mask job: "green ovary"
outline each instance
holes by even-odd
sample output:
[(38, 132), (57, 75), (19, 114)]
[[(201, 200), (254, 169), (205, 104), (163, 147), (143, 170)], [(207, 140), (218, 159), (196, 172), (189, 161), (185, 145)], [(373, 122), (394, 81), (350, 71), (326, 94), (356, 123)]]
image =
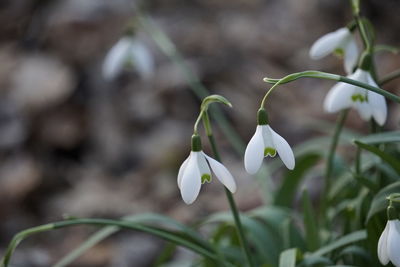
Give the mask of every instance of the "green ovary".
[(352, 101), (355, 102), (360, 101), (358, 102), (364, 103), (362, 102), (367, 102), (368, 100), (367, 96), (362, 94), (355, 94), (351, 96)]
[(276, 149), (270, 147), (266, 147), (264, 150), (264, 157), (270, 156), (273, 157), (276, 155)]
[(203, 174), (201, 177), (201, 181), (203, 185), (205, 182), (210, 183), (211, 181), (211, 175), (207, 174)]

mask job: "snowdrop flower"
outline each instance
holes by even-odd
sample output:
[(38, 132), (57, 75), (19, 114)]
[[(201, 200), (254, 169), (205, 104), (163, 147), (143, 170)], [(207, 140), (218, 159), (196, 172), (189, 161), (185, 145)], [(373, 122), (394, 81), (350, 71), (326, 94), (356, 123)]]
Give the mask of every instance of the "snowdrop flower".
[(316, 60), (324, 57), (336, 51), (338, 51), (344, 54), (344, 65), (346, 73), (350, 74), (356, 65), (357, 63), (359, 52), (357, 46), (356, 41), (350, 30), (346, 27), (339, 29), (335, 31), (324, 35), (317, 40), (312, 46), (309, 53), (311, 58)]
[(244, 161), (246, 171), (250, 174), (254, 174), (258, 171), (261, 166), (263, 158), (269, 156), (274, 157), (278, 153), (281, 159), (287, 168), (291, 170), (295, 168), (295, 160), (293, 152), (287, 141), (278, 134), (268, 125), (268, 120), (266, 110), (261, 108), (258, 112), (258, 125), (255, 133), (248, 144), (245, 152)]
[(228, 188), (233, 194), (236, 190), (236, 183), (232, 175), (224, 165), (205, 154), (202, 150), (200, 137), (197, 135), (192, 135), (192, 150), (189, 156), (182, 164), (179, 170), (177, 180), (178, 186), (180, 190), (182, 198), (186, 204), (192, 204), (196, 199), (199, 193), (202, 184), (206, 182), (211, 182), (211, 169), (222, 184)]
[[(381, 95), (363, 88), (345, 83), (340, 82), (331, 88), (324, 101), (324, 107), (325, 111), (332, 113), (351, 107), (356, 109), (363, 120), (369, 121), (371, 117), (381, 126), (385, 123), (387, 116), (387, 107), (385, 98)], [(352, 74), (348, 76), (348, 78), (369, 84), (370, 86), (378, 87), (378, 86), (368, 71), (359, 68)]]
[(396, 212), (393, 206), (388, 206), (388, 215), (389, 219), (387, 222), (386, 226), (379, 239), (378, 244), (377, 252), (379, 260), (383, 265), (387, 265), (391, 261), (396, 267), (400, 267), (400, 255), (399, 251), (400, 247), (400, 221), (397, 219)]
[(105, 79), (110, 80), (114, 79), (125, 67), (130, 66), (135, 68), (143, 79), (147, 79), (151, 78), (154, 72), (154, 60), (150, 52), (142, 42), (130, 36), (125, 36), (118, 41), (110, 50), (106, 56), (102, 68), (102, 72)]

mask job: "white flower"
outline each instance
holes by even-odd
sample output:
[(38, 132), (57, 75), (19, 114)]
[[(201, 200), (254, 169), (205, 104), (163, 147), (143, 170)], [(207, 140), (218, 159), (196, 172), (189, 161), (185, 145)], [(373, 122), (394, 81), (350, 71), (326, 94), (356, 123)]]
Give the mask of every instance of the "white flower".
[(344, 64), (345, 70), (349, 75), (357, 64), (358, 56), (359, 52), (357, 46), (356, 41), (354, 37), (349, 29), (345, 27), (346, 28), (341, 28), (333, 32), (324, 35), (317, 40), (312, 46), (309, 54), (312, 59), (318, 59), (322, 58), (335, 51), (339, 50), (344, 53)]
[(377, 252), (378, 254), (379, 261), (384, 265), (388, 264), (390, 260), (395, 266), (400, 267), (400, 255), (399, 251), (400, 247), (400, 221), (397, 219), (393, 220), (388, 220), (386, 226), (379, 239)]
[(151, 77), (154, 73), (154, 60), (150, 52), (142, 42), (132, 37), (126, 36), (118, 41), (110, 50), (106, 56), (102, 68), (103, 76), (108, 80), (112, 80), (127, 66), (131, 65), (137, 70), (139, 74), (143, 79), (147, 79)]
[(254, 174), (258, 171), (261, 166), (263, 158), (269, 156), (274, 157), (278, 153), (281, 159), (288, 169), (293, 169), (295, 165), (295, 161), (293, 152), (287, 141), (278, 134), (267, 124), (263, 125), (257, 125), (256, 131), (254, 135), (251, 139), (246, 149), (244, 158), (245, 168), (248, 173)]
[(177, 180), (178, 186), (180, 190), (182, 198), (186, 204), (190, 204), (194, 202), (199, 194), (200, 188), (202, 183), (211, 181), (211, 172), (209, 166), (210, 166), (212, 170), (221, 183), (229, 189), (233, 194), (236, 190), (236, 182), (231, 174), (224, 165), (210, 157), (200, 150), (201, 151), (191, 151), (189, 156), (182, 164), (179, 170)]
[[(324, 102), (324, 109), (328, 112), (332, 113), (344, 109), (352, 107), (357, 110), (363, 120), (368, 120), (372, 117), (381, 127), (385, 123), (387, 116), (387, 107), (385, 98), (381, 95), (354, 85), (340, 82), (333, 86), (327, 95)], [(378, 87), (368, 71), (357, 69), (354, 73), (348, 76), (348, 78), (369, 84), (370, 86)]]

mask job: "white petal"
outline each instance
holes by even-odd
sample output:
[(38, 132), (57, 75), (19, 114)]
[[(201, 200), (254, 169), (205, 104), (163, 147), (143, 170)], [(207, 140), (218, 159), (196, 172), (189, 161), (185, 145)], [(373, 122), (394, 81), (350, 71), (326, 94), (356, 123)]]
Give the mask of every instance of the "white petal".
[(212, 170), (221, 183), (225, 186), (233, 193), (235, 193), (237, 188), (236, 183), (233, 177), (226, 167), (224, 165), (212, 158), (203, 153), (204, 155), (207, 159), (210, 165)]
[(354, 68), (357, 64), (359, 53), (357, 45), (355, 39), (352, 35), (350, 35), (345, 45), (344, 50), (344, 64), (345, 70), (347, 74), (351, 74), (352, 73)]
[(207, 174), (211, 176), (211, 172), (209, 167), (206, 161), (204, 152), (201, 151), (198, 155), (197, 159), (200, 173), (202, 177), (205, 174)]
[[(372, 115), (376, 122), (381, 126), (386, 122), (387, 114), (387, 106), (385, 98), (381, 95), (371, 91), (368, 91), (368, 101), (371, 107), (372, 111)], [(368, 84), (372, 85), (373, 86), (378, 87), (378, 86), (369, 74), (368, 76)]]
[(143, 79), (148, 79), (152, 77), (153, 76), (155, 67), (154, 66), (154, 59), (152, 55), (145, 45), (141, 42), (137, 40), (136, 40), (132, 43), (131, 48), (131, 55), (133, 63), (140, 75)]
[(194, 202), (198, 195), (201, 187), (201, 180), (200, 171), (198, 165), (198, 156), (199, 152), (191, 152), (190, 158), (187, 165), (182, 178), (181, 185), (180, 189), (182, 198), (186, 204), (190, 204)]
[(400, 255), (399, 251), (400, 247), (400, 221), (398, 220), (390, 220), (389, 223), (390, 225), (388, 233), (387, 244), (387, 252), (390, 260), (395, 266), (400, 267)]
[[(370, 75), (370, 73), (369, 72), (358, 68), (354, 73), (348, 76), (348, 78), (362, 82), (367, 83), (368, 83), (368, 78)], [(363, 88), (358, 87), (358, 88), (363, 89)]]
[(331, 53), (337, 48), (339, 47), (345, 38), (349, 36), (349, 32), (351, 34), (347, 28), (341, 28), (334, 32), (329, 33), (319, 38), (312, 46), (309, 53), (311, 58), (314, 59), (319, 59), (324, 57)]
[(368, 121), (371, 119), (372, 115), (372, 109), (368, 102), (362, 102), (356, 101), (358, 102), (353, 103), (354, 108), (357, 110), (360, 116), (364, 121)]
[(293, 152), (290, 146), (285, 139), (278, 134), (268, 125), (267, 124), (267, 128), (271, 131), (272, 138), (276, 149), (282, 161), (288, 169), (292, 170), (295, 166), (295, 160)]
[(264, 157), (264, 146), (262, 132), (262, 126), (258, 125), (255, 133), (248, 144), (245, 151), (244, 160), (245, 167), (246, 171), (250, 174), (256, 174), (260, 167), (261, 167), (262, 161)]
[(387, 247), (387, 240), (389, 228), (389, 221), (388, 221), (383, 232), (382, 233), (379, 239), (378, 244), (377, 252), (379, 260), (382, 263), (380, 264), (386, 265), (389, 263), (389, 259)]
[(324, 102), (324, 110), (331, 113), (337, 112), (337, 111), (348, 108), (352, 106), (352, 102), (351, 97), (354, 91), (355, 87), (355, 86), (340, 82), (336, 84), (336, 85), (332, 87), (326, 96)]
[(271, 132), (267, 126), (268, 125), (262, 125), (262, 133), (264, 144), (264, 149), (269, 147), (270, 148), (276, 149), (276, 148), (273, 141), (272, 137), (272, 133)]
[(178, 188), (180, 188), (180, 185), (182, 180), (183, 174), (186, 168), (190, 158), (190, 154), (189, 157), (185, 159), (185, 160), (182, 164), (179, 169), (177, 180)]
[(132, 39), (128, 37), (124, 37), (117, 42), (110, 50), (106, 56), (102, 67), (102, 71), (104, 78), (110, 80), (114, 79), (123, 68), (129, 54), (129, 50), (132, 42)]

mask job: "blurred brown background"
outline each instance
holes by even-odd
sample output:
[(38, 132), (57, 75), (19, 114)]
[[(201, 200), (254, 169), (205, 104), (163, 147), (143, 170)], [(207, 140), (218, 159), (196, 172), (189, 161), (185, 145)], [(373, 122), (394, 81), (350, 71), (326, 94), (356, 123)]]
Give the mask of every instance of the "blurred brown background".
[[(142, 212), (158, 212), (169, 215), (182, 222), (189, 222), (227, 207), (221, 184), (216, 180), (204, 186), (197, 201), (192, 206), (185, 206), (175, 182), (178, 168), (189, 152), (189, 140), (200, 103), (191, 90), (179, 68), (162, 53), (146, 31), (138, 27), (136, 36), (150, 51), (155, 63), (153, 77), (144, 80), (134, 69), (124, 71), (113, 82), (102, 78), (101, 67), (106, 53), (123, 34), (130, 19), (135, 13), (130, 0), (0, 0), (0, 252), (2, 252), (12, 236), (22, 229), (61, 219), (64, 214), (80, 217), (100, 217), (114, 218)], [(319, 36), (343, 26), (351, 19), (348, 1), (316, 0), (209, 0), (195, 1), (173, 0), (148, 0), (137, 4), (165, 31), (182, 53), (188, 65), (210, 91), (225, 96), (233, 103), (233, 110), (221, 107), (244, 141), (248, 141), (255, 129), (255, 112), (268, 85), (262, 82), (263, 77), (281, 77), (291, 72), (314, 69), (344, 74), (341, 61), (333, 56), (314, 62), (308, 58), (308, 48)], [(326, 119), (334, 122), (335, 115), (323, 114), (321, 101), (333, 82), (305, 79), (285, 86), (275, 92), (267, 103), (271, 121), (277, 131), (294, 145), (317, 133), (305, 123), (311, 119)], [(162, 242), (146, 235), (124, 231), (98, 245), (78, 261), (75, 266), (150, 266), (162, 247)], [(22, 243), (15, 254), (12, 266), (49, 266), (85, 239), (94, 229), (88, 226), (61, 230), (36, 236)], [(400, 16), (400, 2), (395, 0), (362, 1), (364, 14), (376, 25), (378, 42), (399, 46)], [(258, 207), (262, 202), (257, 182), (243, 171), (242, 157), (235, 153), (223, 134), (216, 128), (216, 133), (225, 163), (237, 179), (240, 188), (235, 196), (242, 210)], [(379, 74), (385, 73), (400, 67), (400, 56), (382, 52), (377, 57)], [(399, 128), (400, 110), (389, 102), (390, 110), (387, 129)], [(348, 125), (363, 132), (367, 127), (353, 111)], [(384, 88), (399, 94), (399, 81), (388, 83)]]

